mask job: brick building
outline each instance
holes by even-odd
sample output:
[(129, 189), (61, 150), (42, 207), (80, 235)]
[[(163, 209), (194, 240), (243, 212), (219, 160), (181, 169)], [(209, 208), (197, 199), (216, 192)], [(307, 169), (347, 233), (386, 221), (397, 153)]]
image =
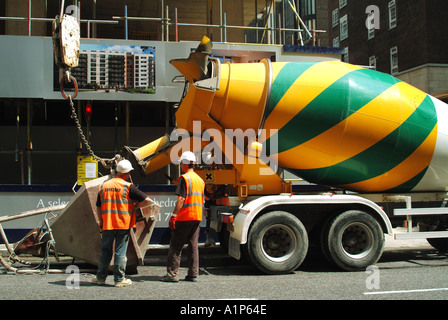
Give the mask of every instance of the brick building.
[[(448, 45), (446, 38), (448, 27), (446, 23), (446, 15), (448, 11), (448, 2), (444, 0), (433, 0), (429, 1), (421, 0), (406, 1), (400, 0), (380, 0), (376, 1), (366, 0), (328, 0), (329, 24), (328, 36), (333, 46), (339, 46), (345, 48), (345, 60), (353, 64), (374, 66), (379, 71), (389, 73), (431, 94), (442, 97), (444, 91), (448, 90)], [(372, 28), (368, 29), (365, 21), (370, 21)]]

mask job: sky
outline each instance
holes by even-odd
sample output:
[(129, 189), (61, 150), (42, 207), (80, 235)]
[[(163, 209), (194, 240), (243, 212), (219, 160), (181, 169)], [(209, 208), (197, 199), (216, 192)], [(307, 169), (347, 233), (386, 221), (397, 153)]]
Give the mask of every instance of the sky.
[(80, 48), (82, 49), (80, 50), (95, 50), (102, 51), (127, 52), (139, 54), (153, 54), (155, 59), (155, 48), (150, 46), (140, 46), (118, 45), (108, 45), (88, 44), (81, 44)]

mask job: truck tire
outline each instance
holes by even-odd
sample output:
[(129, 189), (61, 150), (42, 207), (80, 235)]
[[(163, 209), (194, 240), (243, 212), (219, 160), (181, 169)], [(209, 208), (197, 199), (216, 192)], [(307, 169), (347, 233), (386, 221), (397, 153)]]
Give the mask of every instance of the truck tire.
[(330, 219), (323, 229), (322, 240), (322, 248), (325, 255), (329, 261), (344, 270), (351, 271), (365, 270), (368, 266), (376, 263), (382, 254), (384, 243), (384, 234), (377, 220), (370, 215), (362, 211), (354, 210), (350, 210)]
[(265, 214), (255, 221), (249, 231), (247, 247), (247, 253), (251, 262), (260, 270), (267, 274), (284, 274), (289, 273), (298, 268), (305, 258), (307, 253), (309, 244), (308, 237), (305, 227), (299, 219), (290, 213), (281, 211), (275, 211)]
[[(427, 238), (428, 243), (436, 249), (441, 252), (448, 252), (448, 238)], [(447, 230), (437, 229), (435, 230), (438, 231), (445, 231)]]

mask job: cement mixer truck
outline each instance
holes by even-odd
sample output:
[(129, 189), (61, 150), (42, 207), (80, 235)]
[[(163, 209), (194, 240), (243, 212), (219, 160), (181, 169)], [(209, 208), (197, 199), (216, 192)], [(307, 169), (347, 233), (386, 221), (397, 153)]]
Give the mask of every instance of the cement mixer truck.
[[(268, 274), (288, 273), (301, 266), (311, 245), (320, 247), (328, 260), (344, 270), (364, 270), (378, 261), (382, 254), (386, 234), (392, 235), (394, 227), (406, 220), (409, 232), (395, 235), (396, 239), (425, 238), (439, 250), (448, 250), (448, 209), (445, 205), (448, 180), (448, 105), (392, 76), (362, 67), (336, 61), (306, 62), (274, 62), (264, 59), (257, 63), (223, 63), (209, 55), (213, 46), (206, 36), (196, 50), (186, 59), (176, 59), (169, 62), (185, 77), (186, 87), (176, 114), (176, 128), (172, 133), (137, 149), (127, 148), (128, 153), (146, 175), (175, 162), (183, 151), (190, 150), (196, 154), (198, 161), (197, 171), (206, 181), (209, 199), (228, 194), (228, 202), (211, 205), (209, 210), (210, 228), (221, 234), (220, 242), (226, 244), (230, 255), (239, 260), (244, 254), (258, 269)], [(281, 177), (285, 170), (294, 174), (315, 187), (301, 188)]]

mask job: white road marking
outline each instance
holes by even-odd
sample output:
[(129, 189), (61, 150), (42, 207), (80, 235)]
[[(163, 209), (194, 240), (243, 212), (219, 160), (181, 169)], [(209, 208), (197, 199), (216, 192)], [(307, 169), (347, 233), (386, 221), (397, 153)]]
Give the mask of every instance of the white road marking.
[(448, 291), (448, 288), (431, 288), (429, 289), (419, 289), (405, 290), (385, 291), (379, 291), (365, 292), (362, 294), (367, 295), (372, 295), (391, 294), (411, 293), (427, 292), (442, 291)]

